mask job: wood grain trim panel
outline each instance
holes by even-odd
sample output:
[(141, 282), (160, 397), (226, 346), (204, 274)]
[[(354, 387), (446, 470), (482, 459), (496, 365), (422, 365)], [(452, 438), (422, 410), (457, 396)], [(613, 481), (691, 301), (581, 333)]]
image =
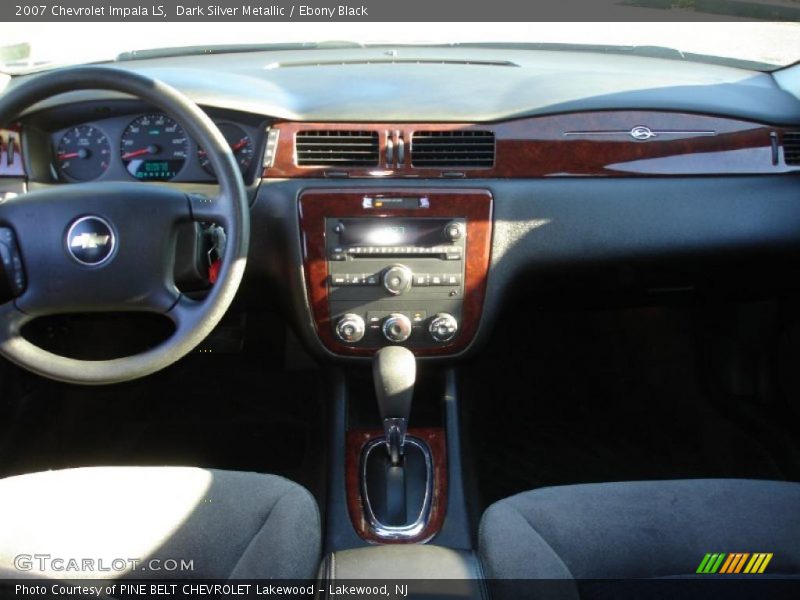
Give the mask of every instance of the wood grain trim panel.
[[(299, 216), (304, 257), (304, 267), (308, 298), (319, 338), (330, 351), (347, 356), (371, 356), (377, 348), (349, 346), (338, 341), (333, 332), (328, 299), (328, 263), (326, 255), (325, 217), (464, 217), (467, 223), (464, 289), (461, 321), (458, 334), (451, 342), (428, 348), (411, 348), (417, 356), (453, 354), (464, 350), (472, 340), (477, 330), (483, 307), (491, 248), (493, 200), (490, 191), (478, 189), (461, 189), (455, 190), (406, 188), (398, 189), (384, 188), (380, 189), (305, 190), (299, 197)], [(364, 209), (362, 205), (363, 196), (377, 197), (397, 195), (410, 196), (427, 196), (430, 201), (430, 209)]]
[[(684, 175), (773, 174), (800, 171), (800, 167), (786, 165), (782, 158), (773, 161), (773, 131), (779, 139), (787, 129), (757, 123), (711, 116), (659, 111), (600, 111), (536, 117), (491, 124), (461, 123), (426, 123), (412, 124), (382, 123), (311, 123), (281, 122), (272, 126), (281, 132), (274, 165), (262, 174), (268, 178), (325, 177), (337, 173), (355, 177), (439, 178), (446, 172), (457, 172), (466, 179), (487, 178), (528, 178), (562, 176), (609, 176), (614, 177)], [(297, 167), (294, 155), (294, 138), (297, 131), (351, 129), (375, 131), (379, 134), (380, 164), (373, 168)], [(434, 131), (485, 130), (494, 131), (496, 142), (495, 165), (491, 168), (414, 168), (411, 163), (412, 136), (415, 131)], [(403, 134), (406, 148), (404, 160), (401, 165), (387, 166), (385, 149), (387, 137), (394, 137), (397, 130)], [(628, 133), (636, 126), (645, 126), (657, 133), (655, 137), (641, 141), (633, 139)], [(716, 135), (697, 134), (711, 131)]]
[(443, 428), (411, 428), (408, 432), (409, 436), (418, 438), (427, 444), (431, 452), (433, 467), (433, 493), (429, 523), (417, 537), (401, 540), (388, 540), (374, 536), (366, 519), (361, 492), (359, 467), (361, 455), (364, 447), (368, 442), (384, 435), (382, 430), (355, 429), (347, 432), (346, 443), (345, 478), (348, 510), (353, 527), (361, 538), (373, 543), (419, 543), (429, 540), (441, 530), (446, 515), (447, 499), (447, 471), (446, 438)]

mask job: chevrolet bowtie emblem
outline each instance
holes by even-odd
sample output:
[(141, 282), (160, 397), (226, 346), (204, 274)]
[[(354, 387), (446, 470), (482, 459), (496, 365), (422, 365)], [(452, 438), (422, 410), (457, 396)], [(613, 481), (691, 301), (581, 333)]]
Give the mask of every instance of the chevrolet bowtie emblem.
[(110, 240), (110, 235), (102, 235), (95, 233), (84, 233), (75, 236), (71, 239), (70, 246), (74, 248), (78, 247), (84, 249), (93, 249), (98, 247), (107, 245)]
[(117, 241), (112, 227), (109, 222), (98, 216), (91, 215), (78, 218), (72, 224), (66, 234), (64, 241), (65, 248), (76, 261), (85, 266), (97, 266), (110, 259), (114, 254)]

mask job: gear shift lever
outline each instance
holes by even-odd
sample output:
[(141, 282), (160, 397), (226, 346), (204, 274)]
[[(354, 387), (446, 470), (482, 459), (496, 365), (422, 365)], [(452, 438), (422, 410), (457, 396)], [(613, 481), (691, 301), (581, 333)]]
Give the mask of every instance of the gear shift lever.
[(373, 359), (373, 376), (379, 411), (384, 429), (387, 449), (393, 466), (397, 466), (401, 462), (410, 412), (416, 375), (416, 362), (413, 353), (406, 348), (399, 346), (388, 346), (377, 351)]

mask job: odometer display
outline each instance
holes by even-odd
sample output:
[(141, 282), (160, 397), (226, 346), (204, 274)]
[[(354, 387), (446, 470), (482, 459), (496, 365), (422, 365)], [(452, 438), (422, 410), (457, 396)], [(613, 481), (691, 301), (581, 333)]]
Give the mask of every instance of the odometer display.
[(86, 181), (94, 179), (101, 175), (108, 169), (111, 152), (109, 141), (103, 132), (92, 126), (84, 125), (72, 128), (64, 133), (56, 150), (56, 163), (59, 170), (68, 179), (78, 181)]
[(188, 139), (182, 127), (164, 113), (153, 113), (139, 116), (127, 126), (121, 137), (121, 158), (128, 172), (137, 179), (148, 181), (164, 181), (172, 179), (184, 166), (188, 152)]

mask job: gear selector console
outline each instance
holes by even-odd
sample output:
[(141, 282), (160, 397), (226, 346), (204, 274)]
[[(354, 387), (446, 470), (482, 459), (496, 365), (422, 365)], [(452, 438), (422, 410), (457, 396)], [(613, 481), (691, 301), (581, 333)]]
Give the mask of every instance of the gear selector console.
[(429, 525), (433, 492), (433, 461), (430, 448), (423, 440), (407, 434), (416, 377), (416, 363), (414, 355), (406, 348), (394, 346), (382, 348), (373, 357), (373, 377), (376, 399), (384, 433), (382, 437), (375, 438), (365, 445), (360, 460), (361, 499), (367, 523), (372, 535), (381, 539), (398, 541), (418, 538)]

